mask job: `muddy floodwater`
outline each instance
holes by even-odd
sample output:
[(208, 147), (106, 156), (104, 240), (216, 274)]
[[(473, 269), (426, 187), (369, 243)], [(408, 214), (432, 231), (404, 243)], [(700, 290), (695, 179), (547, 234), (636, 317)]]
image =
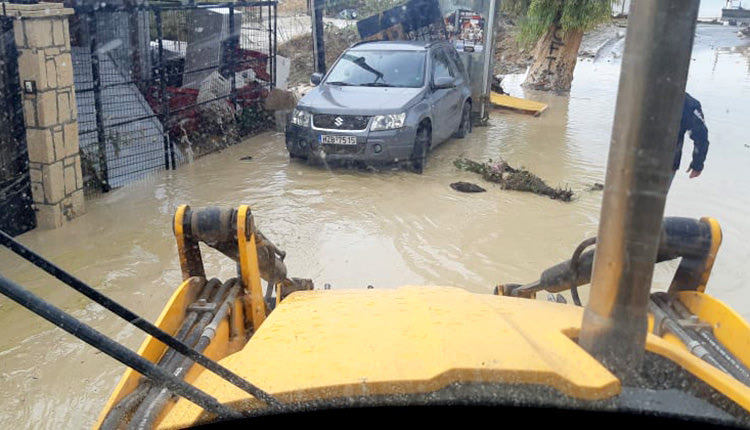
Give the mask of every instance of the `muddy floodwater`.
[[(153, 321), (181, 278), (170, 219), (177, 206), (186, 202), (194, 206), (251, 204), (258, 227), (287, 253), (286, 263), (292, 276), (313, 278), (318, 288), (329, 282), (333, 288), (391, 288), (407, 284), (456, 286), (478, 293), (490, 293), (497, 283), (532, 281), (547, 267), (569, 257), (578, 242), (597, 233), (602, 192), (586, 191), (594, 182), (603, 182), (619, 75), (619, 58), (608, 56), (579, 61), (570, 95), (543, 94), (521, 90), (519, 75), (506, 79), (506, 91), (548, 103), (550, 108), (539, 118), (494, 110), (487, 127), (478, 128), (465, 140), (451, 140), (434, 151), (422, 176), (403, 171), (373, 172), (323, 169), (289, 161), (282, 134), (269, 132), (173, 171), (159, 173), (140, 182), (87, 201), (87, 213), (58, 230), (29, 232), (18, 239), (106, 294)], [(724, 238), (707, 290), (750, 319), (750, 173), (750, 138), (750, 53), (730, 27), (699, 25), (687, 90), (703, 104), (711, 144), (704, 174), (690, 181), (685, 172), (693, 145), (686, 139), (684, 161), (668, 197), (666, 215), (694, 217), (715, 216), (723, 226)], [(122, 372), (124, 367), (5, 299), (0, 297), (0, 422), (4, 428), (82, 428), (91, 426)], [(137, 348), (144, 335), (4, 250), (0, 252), (0, 272), (129, 347)], [(564, 203), (535, 195), (501, 190), (472, 173), (458, 171), (451, 162), (460, 156), (481, 160), (502, 157), (514, 166), (524, 166), (554, 186), (568, 186), (576, 192), (576, 201)], [(215, 252), (204, 251), (207, 274), (224, 279), (234, 274), (234, 263)], [(488, 190), (484, 194), (460, 194), (448, 186), (455, 181), (475, 182)], [(656, 288), (666, 288), (676, 264), (659, 264), (655, 273)], [(250, 154), (252, 161), (239, 160)]]

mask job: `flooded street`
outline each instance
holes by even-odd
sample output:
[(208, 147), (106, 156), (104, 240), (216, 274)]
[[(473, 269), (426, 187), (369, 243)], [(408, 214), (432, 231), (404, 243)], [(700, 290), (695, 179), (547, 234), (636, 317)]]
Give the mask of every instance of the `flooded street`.
[[(153, 322), (182, 278), (170, 222), (177, 206), (184, 203), (194, 206), (251, 204), (259, 229), (287, 253), (286, 263), (291, 276), (312, 278), (319, 289), (327, 282), (334, 288), (391, 288), (408, 284), (457, 286), (477, 293), (490, 293), (497, 283), (532, 281), (547, 267), (568, 258), (581, 240), (596, 235), (602, 194), (587, 188), (604, 180), (619, 74), (619, 60), (613, 57), (579, 61), (571, 93), (563, 96), (521, 90), (521, 75), (505, 80), (505, 91), (550, 104), (541, 118), (493, 110), (488, 127), (477, 127), (467, 139), (447, 141), (432, 153), (423, 176), (403, 171), (373, 172), (323, 169), (288, 160), (283, 134), (268, 132), (173, 171), (163, 172), (124, 188), (87, 201), (87, 214), (54, 231), (29, 231), (18, 240)], [(711, 144), (703, 175), (690, 181), (686, 173), (693, 141), (686, 138), (682, 165), (668, 197), (666, 216), (717, 217), (723, 228), (724, 238), (707, 291), (732, 305), (744, 318), (750, 318), (750, 265), (750, 174), (750, 143), (746, 128), (750, 119), (750, 49), (730, 47), (743, 44), (731, 27), (699, 25), (687, 90), (703, 104)], [(0, 300), (0, 384), (0, 422), (6, 428), (90, 428), (125, 368), (4, 298)], [(0, 272), (134, 350), (144, 338), (143, 334), (8, 252), (0, 250)], [(569, 186), (577, 195), (571, 204), (526, 193), (504, 191), (474, 174), (457, 170), (452, 163), (459, 155), (480, 161), (502, 157), (514, 166), (523, 166), (554, 186)], [(204, 248), (204, 261), (208, 275), (224, 279), (235, 275), (235, 265), (229, 259)], [(484, 194), (460, 194), (448, 186), (460, 180), (477, 183), (488, 190)], [(657, 265), (655, 279), (658, 289), (667, 287), (676, 263)], [(252, 161), (239, 160), (250, 154)]]

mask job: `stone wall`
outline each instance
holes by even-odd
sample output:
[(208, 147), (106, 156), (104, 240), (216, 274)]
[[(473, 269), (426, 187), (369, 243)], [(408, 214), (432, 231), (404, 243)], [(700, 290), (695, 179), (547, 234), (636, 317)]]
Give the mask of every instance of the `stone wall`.
[(74, 89), (68, 18), (74, 11), (58, 3), (43, 3), (32, 5), (6, 4), (6, 13), (16, 18), (14, 24), (15, 40), (19, 54), (18, 65), (21, 86), (24, 90), (23, 107), (26, 129), (32, 194), (37, 213), (37, 226), (43, 228), (57, 228), (85, 211), (78, 138), (77, 110)]

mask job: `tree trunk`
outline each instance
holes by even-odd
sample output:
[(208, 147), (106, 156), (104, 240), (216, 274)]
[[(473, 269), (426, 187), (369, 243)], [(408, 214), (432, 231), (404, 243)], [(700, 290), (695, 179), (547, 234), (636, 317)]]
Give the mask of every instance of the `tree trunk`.
[(527, 88), (548, 91), (570, 91), (573, 74), (577, 59), (578, 50), (583, 36), (583, 30), (569, 30), (565, 35), (559, 26), (552, 24), (543, 37), (538, 41), (534, 50), (534, 61), (523, 84)]

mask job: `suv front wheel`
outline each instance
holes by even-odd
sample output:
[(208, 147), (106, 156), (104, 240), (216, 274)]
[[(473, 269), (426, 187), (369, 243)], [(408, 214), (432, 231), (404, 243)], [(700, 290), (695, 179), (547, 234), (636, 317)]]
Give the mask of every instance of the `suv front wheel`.
[(431, 136), (430, 127), (426, 124), (420, 124), (417, 133), (411, 158), (412, 168), (415, 173), (422, 174), (426, 164), (427, 156), (430, 146)]
[(455, 134), (455, 137), (460, 138), (465, 138), (472, 131), (471, 114), (471, 103), (467, 101), (464, 103), (462, 115), (461, 122), (458, 129)]

